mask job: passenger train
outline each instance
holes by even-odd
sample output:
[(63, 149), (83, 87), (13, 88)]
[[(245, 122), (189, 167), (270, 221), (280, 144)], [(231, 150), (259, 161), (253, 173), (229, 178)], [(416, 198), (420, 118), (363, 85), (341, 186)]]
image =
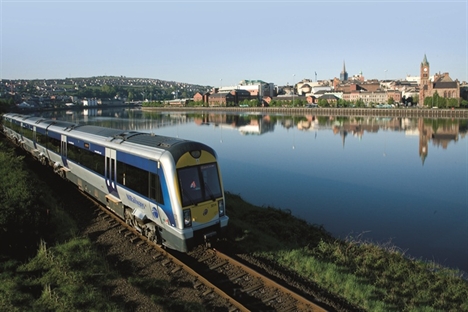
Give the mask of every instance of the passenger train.
[(50, 165), (57, 174), (73, 183), (81, 190), (91, 195), (152, 241), (180, 252), (187, 252), (202, 241), (209, 242), (221, 235), (227, 227), (229, 218), (226, 214), (224, 193), (221, 174), (215, 151), (207, 145), (197, 142), (147, 133), (106, 128), (24, 115), (9, 113), (2, 117), (3, 130), (7, 137), (30, 153), (44, 165)]

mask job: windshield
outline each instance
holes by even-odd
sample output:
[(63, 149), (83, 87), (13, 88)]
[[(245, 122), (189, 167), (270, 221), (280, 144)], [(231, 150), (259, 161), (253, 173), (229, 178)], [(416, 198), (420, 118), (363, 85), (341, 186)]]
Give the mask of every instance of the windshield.
[(178, 170), (179, 185), (182, 197), (182, 206), (195, 205), (201, 202), (209, 200), (214, 200), (222, 196), (218, 172), (216, 163), (211, 163), (198, 166), (183, 168)]

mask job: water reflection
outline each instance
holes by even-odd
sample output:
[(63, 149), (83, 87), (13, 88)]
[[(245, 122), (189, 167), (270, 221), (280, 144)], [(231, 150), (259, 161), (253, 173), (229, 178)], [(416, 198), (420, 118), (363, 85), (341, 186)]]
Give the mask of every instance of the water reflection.
[(380, 131), (387, 131), (404, 132), (405, 136), (414, 136), (419, 138), (419, 156), (423, 165), (428, 155), (430, 142), (435, 147), (441, 147), (446, 150), (451, 142), (456, 143), (460, 138), (466, 138), (468, 121), (457, 119), (438, 119), (387, 117), (383, 118), (375, 117), (335, 117), (308, 115), (300, 116), (268, 115), (256, 113), (250, 114), (232, 114), (212, 112), (147, 112), (139, 110), (131, 110), (122, 108), (105, 110), (99, 109), (86, 109), (82, 111), (50, 112), (40, 114), (44, 117), (62, 119), (79, 123), (90, 123), (106, 127), (119, 128), (127, 130), (148, 131), (154, 132), (160, 128), (191, 123), (200, 126), (211, 126), (228, 129), (235, 129), (242, 135), (263, 135), (275, 131), (275, 127), (281, 127), (289, 131), (295, 130), (314, 133), (316, 139), (319, 131), (332, 131), (334, 135), (339, 136), (343, 148), (345, 148), (347, 137), (351, 136), (364, 141), (366, 134), (374, 134)]
[(296, 215), (312, 223), (319, 224), (338, 237), (355, 237), (398, 246), (408, 255), (436, 261), (445, 265), (468, 271), (467, 152), (467, 120), (449, 119), (346, 117), (319, 116), (311, 114), (290, 116), (280, 115), (221, 113), (208, 111), (186, 112), (146, 112), (139, 110), (118, 109), (114, 110), (94, 110), (86, 115), (78, 111), (49, 113), (47, 117), (128, 130), (134, 130), (201, 141), (213, 147), (219, 155), (226, 190), (238, 194), (254, 204), (289, 209)]

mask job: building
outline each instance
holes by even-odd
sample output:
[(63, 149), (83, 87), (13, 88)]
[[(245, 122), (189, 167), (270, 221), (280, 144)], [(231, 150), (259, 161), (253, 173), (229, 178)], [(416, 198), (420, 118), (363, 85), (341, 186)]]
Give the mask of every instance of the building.
[(435, 74), (431, 81), (430, 74), (430, 65), (425, 54), (422, 63), (421, 61), (420, 70), (419, 99), (418, 106), (424, 106), (424, 100), (428, 97), (432, 97), (437, 91), (438, 97), (449, 98), (453, 98), (457, 99), (458, 103), (460, 102), (460, 84), (458, 80), (453, 81), (450, 77), (448, 73), (439, 74)]
[(387, 95), (387, 100), (391, 98), (393, 98), (393, 99), (395, 103), (399, 103), (402, 102), (402, 95), (401, 91), (395, 90), (388, 90), (386, 91)]
[(215, 106), (237, 106), (241, 101), (248, 100), (252, 99), (250, 91), (238, 89), (234, 89), (229, 92), (220, 92), (211, 94), (208, 98), (208, 104), (210, 107)]
[(238, 85), (221, 87), (219, 89), (219, 93), (231, 92), (231, 90), (247, 90), (250, 94), (251, 98), (256, 98), (260, 100), (265, 96), (273, 97), (275, 92), (275, 88), (273, 83), (268, 83), (261, 80), (241, 80)]
[(82, 102), (83, 106), (97, 106), (98, 104), (98, 102), (96, 98), (91, 98), (93, 99), (83, 99)]
[(346, 72), (345, 63), (343, 60), (343, 68), (340, 74), (340, 80), (343, 81), (347, 81), (348, 79), (348, 73)]
[(372, 104), (387, 103), (388, 99), (388, 96), (386, 91), (361, 91), (360, 94), (360, 99), (368, 106)]
[(203, 93), (198, 92), (194, 95), (193, 100), (195, 102), (199, 102), (208, 103), (208, 99), (210, 95), (210, 92), (206, 92), (202, 94)]

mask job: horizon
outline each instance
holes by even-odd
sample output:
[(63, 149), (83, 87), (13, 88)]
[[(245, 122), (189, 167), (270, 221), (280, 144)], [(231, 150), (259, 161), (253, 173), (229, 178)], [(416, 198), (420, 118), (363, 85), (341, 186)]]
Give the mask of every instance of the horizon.
[(243, 80), (260, 80), (278, 85), (290, 85), (304, 79), (330, 80), (340, 76), (344, 62), (349, 78), (362, 72), (366, 80), (403, 80), (408, 76), (419, 76), (419, 66), (425, 54), (430, 64), (430, 74), (448, 72), (453, 80), (468, 81), (467, 33), (468, 17), (468, 3), (464, 1), (446, 1), (426, 2), (422, 0), (406, 1), (395, 0), (367, 1), (298, 1), (286, 2), (256, 1), (143, 1), (127, 2), (74, 0), (58, 2), (37, 0), (21, 1), (6, 0), (1, 2), (1, 50), (0, 79), (15, 80), (86, 78), (106, 76), (163, 80), (215, 87), (236, 85)]

